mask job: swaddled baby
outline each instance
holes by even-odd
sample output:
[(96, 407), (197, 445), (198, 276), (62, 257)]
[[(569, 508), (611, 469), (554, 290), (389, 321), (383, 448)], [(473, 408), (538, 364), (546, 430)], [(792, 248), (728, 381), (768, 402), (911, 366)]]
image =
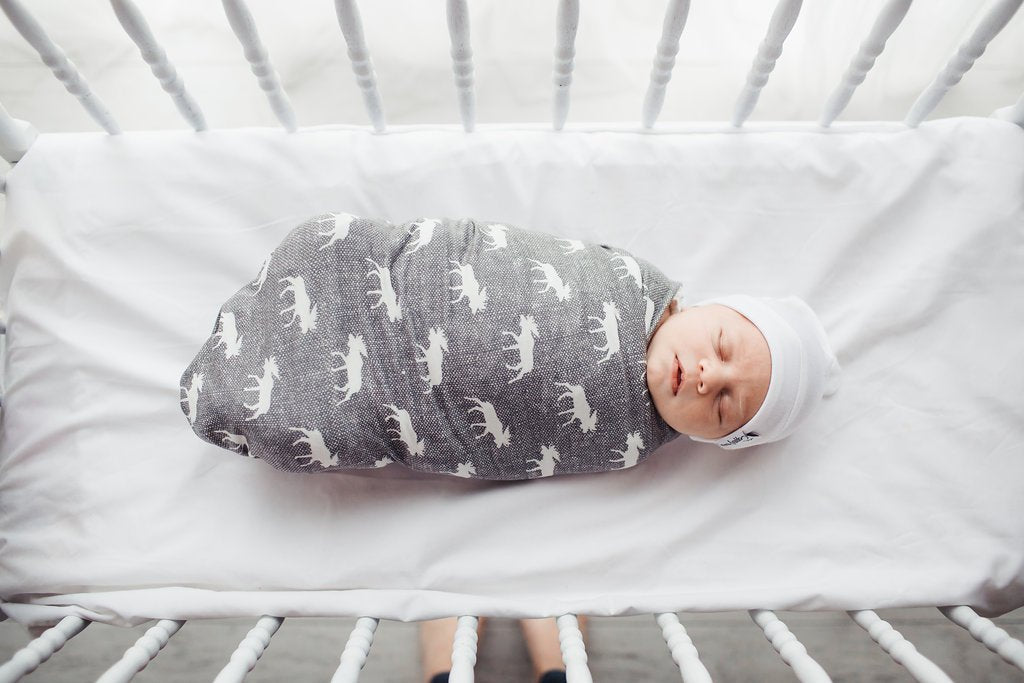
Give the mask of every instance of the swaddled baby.
[(834, 386), (839, 369), (818, 319), (802, 300), (732, 296), (676, 309), (679, 286), (650, 264), (621, 249), (553, 236), (495, 222), (427, 218), (403, 224), (330, 212), (313, 218), (292, 230), (264, 262), (258, 275), (221, 306), (212, 334), (182, 376), (182, 408), (197, 435), (207, 441), (289, 471), (308, 472), (380, 467), (396, 462), (417, 470), (474, 478), (511, 480), (629, 468), (681, 433), (728, 448), (739, 448), (784, 438)]

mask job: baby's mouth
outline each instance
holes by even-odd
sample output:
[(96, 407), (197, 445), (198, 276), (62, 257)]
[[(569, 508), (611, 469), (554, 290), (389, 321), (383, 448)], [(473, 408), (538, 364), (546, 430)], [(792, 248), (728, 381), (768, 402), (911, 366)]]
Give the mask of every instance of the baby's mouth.
[(683, 380), (683, 372), (678, 357), (674, 357), (674, 361), (671, 378), (671, 388), (673, 395), (677, 395), (678, 391), (682, 384)]

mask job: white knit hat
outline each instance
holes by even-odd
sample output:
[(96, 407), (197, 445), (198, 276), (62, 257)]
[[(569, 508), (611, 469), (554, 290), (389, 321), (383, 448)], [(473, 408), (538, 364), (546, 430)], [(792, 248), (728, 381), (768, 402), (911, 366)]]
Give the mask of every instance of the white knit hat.
[(791, 434), (813, 411), (823, 397), (833, 394), (838, 389), (841, 367), (832, 351), (824, 328), (813, 310), (801, 299), (795, 296), (775, 298), (733, 295), (705, 300), (694, 305), (722, 304), (747, 317), (762, 333), (769, 347), (771, 358), (771, 376), (766, 396), (760, 408), (748, 422), (733, 432), (718, 439), (707, 439), (690, 436), (693, 441), (716, 444), (721, 448), (730, 450), (777, 441)]

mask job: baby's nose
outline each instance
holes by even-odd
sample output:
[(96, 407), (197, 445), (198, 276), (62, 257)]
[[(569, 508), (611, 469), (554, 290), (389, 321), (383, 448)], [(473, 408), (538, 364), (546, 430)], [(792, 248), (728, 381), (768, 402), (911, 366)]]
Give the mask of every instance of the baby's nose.
[(714, 390), (722, 382), (722, 369), (721, 364), (710, 361), (707, 359), (703, 359), (698, 363), (697, 390), (705, 392)]

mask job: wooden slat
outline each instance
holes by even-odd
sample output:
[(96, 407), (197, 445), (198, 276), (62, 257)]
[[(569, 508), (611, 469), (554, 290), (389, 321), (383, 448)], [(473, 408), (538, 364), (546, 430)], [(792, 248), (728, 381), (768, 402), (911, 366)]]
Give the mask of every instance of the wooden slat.
[(37, 51), (44, 62), (69, 93), (75, 96), (91, 118), (110, 134), (120, 134), (121, 130), (107, 108), (91, 90), (88, 84), (62, 50), (50, 39), (41, 26), (27, 11), (18, 0), (0, 0), (0, 7), (23, 38)]
[(988, 44), (1006, 25), (1021, 5), (1023, 0), (999, 0), (992, 4), (969, 38), (964, 42), (931, 84), (917, 99), (906, 116), (904, 123), (910, 127), (917, 127), (938, 104), (949, 89), (959, 82), (964, 75), (985, 50)]
[(5, 108), (0, 103), (0, 157), (13, 164), (20, 160), (38, 136), (38, 132), (29, 122), (11, 117)]
[(1012, 637), (1005, 631), (989, 619), (980, 616), (974, 610), (967, 606), (949, 606), (938, 608), (941, 613), (949, 619), (966, 630), (978, 641), (982, 643), (991, 651), (997, 654), (1007, 662), (1024, 671), (1024, 643)]
[(446, 5), (447, 21), (451, 44), (452, 67), (454, 74), (460, 115), (465, 132), (473, 132), (475, 125), (475, 104), (473, 87), (474, 79), (468, 10), (466, 0), (447, 0)]
[(851, 61), (839, 84), (827, 101), (819, 121), (821, 126), (828, 127), (846, 107), (857, 87), (861, 84), (883, 50), (888, 39), (903, 20), (913, 0), (889, 0), (877, 17), (868, 36), (861, 45), (857, 53)]
[(449, 679), (450, 683), (474, 683), (474, 669), (477, 659), (478, 631), (478, 620), (476, 616), (464, 615), (458, 617), (456, 630), (454, 636)]
[(254, 667), (270, 643), (272, 637), (277, 632), (284, 620), (280, 617), (262, 616), (239, 644), (231, 656), (229, 662), (218, 674), (214, 679), (214, 683), (240, 683)]
[(68, 641), (87, 627), (91, 622), (76, 616), (67, 616), (54, 626), (46, 630), (18, 651), (5, 663), (0, 668), (0, 683), (11, 683), (34, 671), (41, 664), (49, 659), (53, 654), (61, 649)]
[(562, 130), (566, 121), (570, 102), (570, 89), (574, 67), (575, 43), (579, 19), (579, 0), (559, 0), (556, 18), (556, 39), (554, 72), (553, 76), (554, 92), (553, 125), (554, 130)]
[(360, 673), (368, 658), (374, 639), (374, 635), (379, 623), (379, 619), (370, 617), (359, 617), (347, 641), (340, 658), (339, 665), (332, 678), (330, 683), (356, 683)]
[(254, 20), (243, 0), (221, 0), (232, 30), (242, 45), (244, 54), (252, 72), (256, 77), (269, 102), (272, 110), (287, 132), (296, 132), (296, 117), (290, 101), (281, 84), (277, 73), (270, 62), (268, 54), (260, 39)]
[(370, 119), (376, 132), (383, 132), (386, 128), (382, 99), (377, 86), (375, 74), (363, 32), (362, 23), (355, 0), (335, 0), (336, 15), (348, 48), (348, 55)]
[(649, 85), (644, 100), (641, 118), (643, 127), (652, 128), (659, 115), (663, 105), (668, 82), (670, 81), (679, 47), (680, 38), (688, 15), (690, 0), (670, 0), (664, 17), (661, 37), (657, 45), (655, 58), (650, 75)]
[(860, 626), (898, 663), (905, 667), (914, 679), (922, 683), (952, 683), (951, 679), (935, 664), (923, 655), (907, 640), (887, 622), (883, 620), (872, 610), (847, 611), (850, 617)]
[(184, 625), (185, 621), (161, 619), (157, 624), (149, 629), (124, 654), (121, 659), (99, 677), (95, 683), (126, 683), (147, 666), (150, 661), (155, 658), (170, 639)]
[(782, 621), (772, 611), (760, 609), (747, 611), (753, 621), (761, 628), (766, 638), (772, 645), (785, 663), (791, 667), (798, 680), (804, 683), (830, 683), (831, 679), (822, 667), (807, 653), (806, 649)]
[(773, 13), (765, 38), (759, 47), (744, 87), (737, 100), (731, 122), (733, 126), (740, 127), (753, 111), (762, 90), (782, 51), (784, 42), (794, 25), (802, 5), (802, 0), (780, 0)]
[(1002, 120), (1009, 121), (1018, 125), (1024, 127), (1024, 93), (1015, 104), (1011, 106), (1001, 108), (993, 112), (992, 116)]
[(559, 629), (559, 635), (560, 647), (566, 669), (567, 683), (592, 683), (592, 677), (587, 664), (588, 659), (582, 634), (580, 630), (577, 617), (571, 613), (557, 617), (556, 622)]
[(710, 683), (712, 679), (708, 671), (699, 658), (699, 653), (674, 612), (654, 614), (656, 622), (662, 630), (662, 635), (669, 648), (672, 658), (678, 665), (683, 683)]
[(142, 57), (160, 83), (163, 90), (168, 93), (182, 117), (196, 131), (207, 130), (205, 119), (197, 103), (185, 89), (184, 83), (167, 57), (166, 52), (161, 48), (142, 14), (131, 0), (110, 0), (120, 24), (139, 49)]

